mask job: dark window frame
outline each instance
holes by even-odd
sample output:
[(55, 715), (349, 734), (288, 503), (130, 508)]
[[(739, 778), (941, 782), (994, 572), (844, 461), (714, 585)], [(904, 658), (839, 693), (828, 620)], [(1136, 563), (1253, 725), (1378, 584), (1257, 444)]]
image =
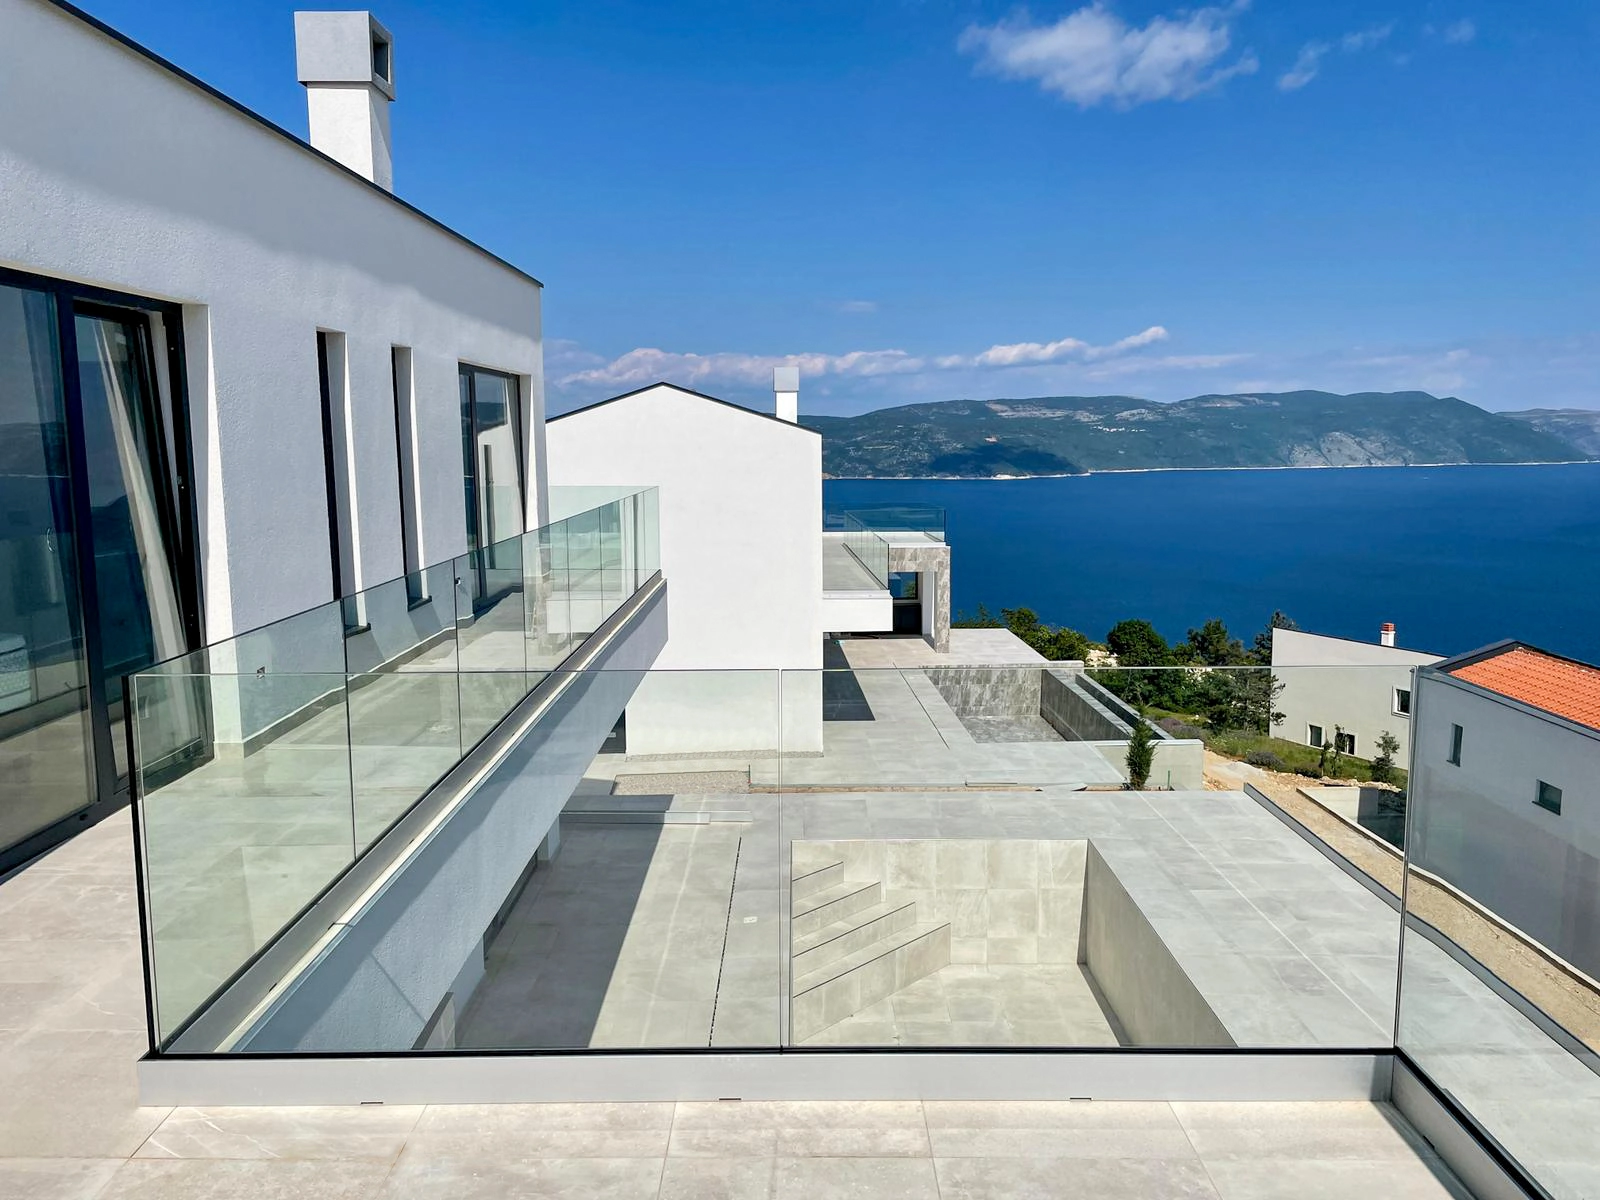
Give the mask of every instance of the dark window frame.
[(1451, 728), (1450, 741), (1446, 760), (1449, 765), (1460, 766), (1462, 759), (1462, 751), (1464, 740), (1464, 726), (1452, 723)]
[[(91, 508), (84, 437), (82, 392), (78, 371), (77, 313), (139, 320), (147, 343), (151, 401), (160, 411), (162, 470), (172, 496), (161, 501), (173, 518), (174, 544), (169, 550), (185, 637), (192, 650), (205, 647), (205, 585), (199, 553), (199, 524), (191, 399), (188, 387), (182, 304), (0, 266), (0, 285), (49, 295), (55, 320), (57, 365), (65, 415), (69, 505), (75, 542), (71, 574), (77, 597), (70, 614), (82, 639), (88, 687), (94, 690), (105, 678), (105, 651), (98, 624), (91, 616), (99, 611), (98, 587), (89, 563), (94, 547), (89, 531)], [(24, 862), (127, 805), (136, 786), (131, 776), (125, 787), (117, 778), (109, 711), (90, 703), (91, 796), (89, 805), (33, 833), (11, 846), (0, 846), (0, 873)], [(127, 763), (135, 764), (132, 721), (124, 721)], [(149, 317), (160, 317), (165, 345), (157, 347)], [(154, 367), (157, 354), (165, 354), (164, 395)]]
[(1536, 794), (1533, 802), (1535, 806), (1559, 816), (1562, 812), (1563, 789), (1544, 780), (1536, 780)]

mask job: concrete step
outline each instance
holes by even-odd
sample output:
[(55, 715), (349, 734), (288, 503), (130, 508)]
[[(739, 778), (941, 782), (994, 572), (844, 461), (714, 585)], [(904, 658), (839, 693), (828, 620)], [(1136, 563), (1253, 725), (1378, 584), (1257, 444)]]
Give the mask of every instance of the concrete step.
[(828, 925), (882, 902), (882, 884), (874, 883), (840, 883), (792, 901), (791, 937), (798, 938), (814, 935)]
[(881, 904), (859, 911), (831, 924), (814, 934), (794, 939), (792, 946), (792, 974), (797, 977), (804, 976), (828, 964), (865, 948), (885, 936), (902, 931), (916, 922), (915, 903), (907, 902), (902, 904)]
[(922, 923), (882, 936), (863, 948), (795, 979), (791, 1007), (791, 1035), (800, 1042), (950, 964), (950, 925)]
[(836, 886), (844, 882), (844, 863), (835, 862), (795, 877), (791, 884), (791, 900), (798, 900), (830, 887)]

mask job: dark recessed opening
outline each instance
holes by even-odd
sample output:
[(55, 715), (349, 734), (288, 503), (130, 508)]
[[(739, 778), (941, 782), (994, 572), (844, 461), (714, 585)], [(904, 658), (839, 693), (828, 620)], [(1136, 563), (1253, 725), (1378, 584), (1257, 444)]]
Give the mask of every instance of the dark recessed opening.
[(386, 82), (390, 81), (391, 55), (391, 45), (389, 41), (374, 35), (372, 42), (372, 68), (374, 76)]

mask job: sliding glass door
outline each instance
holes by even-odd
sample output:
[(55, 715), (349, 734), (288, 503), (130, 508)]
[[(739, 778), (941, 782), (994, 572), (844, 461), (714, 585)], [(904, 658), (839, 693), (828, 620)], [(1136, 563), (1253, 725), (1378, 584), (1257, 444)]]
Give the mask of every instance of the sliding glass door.
[[(187, 508), (189, 448), (174, 381), (181, 379), (176, 310), (57, 282), (0, 272), (0, 779), (0, 867), (66, 833), (62, 823), (108, 810), (126, 798), (128, 769), (122, 677), (199, 645), (198, 583), (193, 566), (193, 523)], [(203, 744), (198, 708), (173, 731), (184, 746)]]

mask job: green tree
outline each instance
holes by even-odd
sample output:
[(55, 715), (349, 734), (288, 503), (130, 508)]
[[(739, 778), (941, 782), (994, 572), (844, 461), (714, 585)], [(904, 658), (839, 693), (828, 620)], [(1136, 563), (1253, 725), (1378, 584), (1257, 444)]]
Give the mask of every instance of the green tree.
[(1076, 630), (1048, 625), (1041, 622), (1034, 611), (1028, 608), (1002, 609), (1002, 614), (1006, 627), (1021, 640), (1051, 661), (1083, 660), (1087, 655), (1091, 644), (1086, 636)]
[(1379, 753), (1371, 762), (1370, 767), (1371, 780), (1378, 783), (1392, 783), (1395, 772), (1395, 756), (1400, 748), (1400, 741), (1389, 731), (1383, 731), (1376, 740)]
[(1142, 790), (1147, 783), (1153, 766), (1154, 735), (1149, 722), (1145, 720), (1142, 712), (1134, 725), (1127, 749), (1125, 762), (1128, 778), (1128, 787), (1132, 790)]
[(1230, 638), (1225, 622), (1213, 617), (1197, 629), (1192, 628), (1188, 631), (1187, 640), (1191, 660), (1203, 665), (1214, 666), (1225, 666), (1237, 664), (1245, 660), (1243, 645), (1239, 640)]
[(1171, 662), (1171, 651), (1165, 639), (1147, 620), (1128, 619), (1120, 622), (1107, 633), (1106, 642), (1108, 649), (1117, 656), (1119, 667), (1164, 666)]
[(1274, 630), (1280, 629), (1289, 630), (1298, 630), (1299, 626), (1288, 616), (1280, 610), (1275, 610), (1269, 620), (1267, 627), (1255, 636), (1252, 649), (1252, 656), (1256, 662), (1266, 665), (1271, 665), (1272, 634)]

